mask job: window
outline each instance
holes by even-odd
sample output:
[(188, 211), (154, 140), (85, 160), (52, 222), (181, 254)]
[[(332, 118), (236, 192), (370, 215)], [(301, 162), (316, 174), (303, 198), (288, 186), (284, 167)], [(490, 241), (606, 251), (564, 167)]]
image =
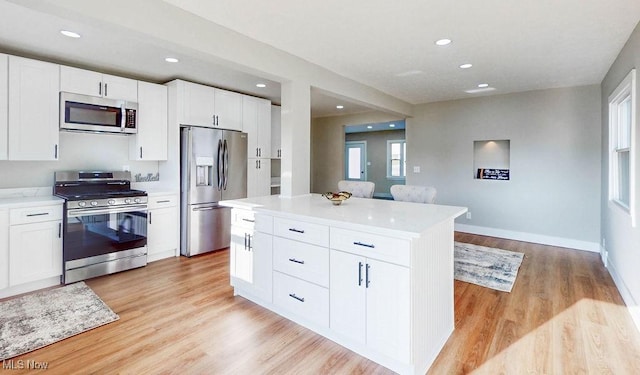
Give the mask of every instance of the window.
[(406, 174), (406, 144), (405, 140), (387, 140), (387, 178), (392, 179), (401, 179), (405, 178)]
[(614, 91), (609, 98), (609, 198), (620, 206), (631, 215), (634, 202), (634, 158), (635, 152), (634, 148), (635, 118), (635, 99), (636, 75), (634, 68)]

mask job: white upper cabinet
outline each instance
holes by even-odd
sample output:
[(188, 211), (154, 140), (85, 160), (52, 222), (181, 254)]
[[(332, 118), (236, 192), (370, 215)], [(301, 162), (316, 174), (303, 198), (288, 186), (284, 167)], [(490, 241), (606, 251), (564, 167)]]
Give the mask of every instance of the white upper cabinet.
[(60, 91), (68, 92), (93, 96), (103, 97), (134, 102), (138, 102), (137, 82), (136, 80), (104, 74), (97, 72), (65, 66), (60, 66)]
[(215, 89), (214, 112), (216, 119), (216, 127), (227, 129), (241, 131), (243, 130), (242, 123), (242, 101), (243, 95), (233, 92), (219, 89)]
[(8, 157), (8, 56), (0, 53), (0, 160), (6, 160)]
[(242, 104), (243, 131), (248, 134), (248, 158), (271, 158), (271, 106), (270, 101), (263, 99), (248, 96), (244, 96)]
[(214, 88), (209, 86), (183, 81), (179, 81), (179, 95), (178, 100), (182, 106), (182, 112), (179, 118), (179, 123), (183, 125), (193, 125), (209, 127), (242, 131), (242, 99), (243, 95), (233, 92)]
[(273, 105), (271, 107), (271, 158), (278, 158), (278, 159), (282, 157), (281, 142), (281, 107)]
[(40, 61), (13, 56), (9, 56), (8, 138), (9, 142), (8, 155), (10, 160), (58, 160), (59, 133), (58, 126), (60, 74), (58, 65)]
[(138, 81), (138, 125), (137, 134), (130, 137), (130, 160), (167, 160), (168, 152), (168, 144), (167, 87), (163, 85), (161, 85)]

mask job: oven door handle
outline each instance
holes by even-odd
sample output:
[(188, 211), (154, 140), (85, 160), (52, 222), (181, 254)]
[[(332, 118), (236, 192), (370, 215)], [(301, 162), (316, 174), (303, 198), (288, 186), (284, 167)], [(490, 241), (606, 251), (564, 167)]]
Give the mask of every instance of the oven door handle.
[(92, 208), (84, 209), (73, 209), (67, 211), (67, 217), (75, 217), (91, 215), (95, 215), (117, 213), (124, 213), (128, 212), (137, 211), (147, 212), (148, 209), (146, 205), (139, 205), (135, 206), (131, 206), (112, 208), (104, 208), (90, 209)]

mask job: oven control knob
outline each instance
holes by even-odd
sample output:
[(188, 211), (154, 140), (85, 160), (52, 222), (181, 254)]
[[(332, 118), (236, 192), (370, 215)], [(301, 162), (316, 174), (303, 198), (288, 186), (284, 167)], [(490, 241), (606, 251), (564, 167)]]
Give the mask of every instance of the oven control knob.
[(131, 203), (131, 199), (130, 198), (126, 198), (124, 201), (125, 204), (129, 204)]
[(78, 206), (80, 207), (84, 207), (86, 206), (86, 202), (82, 201), (80, 201), (79, 203), (78, 201)]
[(90, 202), (91, 206), (97, 206), (98, 204), (98, 202), (96, 201), (92, 201)]
[(134, 201), (136, 203), (140, 203), (141, 201), (141, 199), (139, 198), (135, 198)]
[(117, 202), (113, 199), (110, 199), (106, 202), (110, 205), (113, 205)]

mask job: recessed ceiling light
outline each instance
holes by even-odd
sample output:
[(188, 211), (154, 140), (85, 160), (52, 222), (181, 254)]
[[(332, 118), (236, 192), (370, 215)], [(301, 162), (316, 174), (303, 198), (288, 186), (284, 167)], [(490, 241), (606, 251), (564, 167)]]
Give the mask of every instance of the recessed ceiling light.
[(73, 38), (79, 38), (81, 37), (80, 34), (71, 31), (65, 30), (61, 30), (60, 33), (65, 36)]
[(172, 57), (169, 57), (165, 58), (166, 63), (167, 62), (174, 63), (176, 63), (180, 61), (176, 58)]
[(367, 129), (371, 129), (374, 127), (370, 125), (369, 126), (368, 124)]
[(482, 84), (478, 84), (477, 87), (481, 88), (485, 88), (489, 86), (489, 84), (485, 83), (480, 83)]
[(336, 108), (338, 109), (342, 109), (345, 107), (342, 105), (337, 105)]
[(267, 85), (263, 83), (260, 83), (256, 84), (256, 87), (261, 88), (265, 88), (266, 86)]
[(391, 128), (395, 127), (395, 124), (389, 124), (389, 127), (393, 127)]
[(459, 66), (462, 69), (467, 69), (472, 67), (472, 64), (468, 63), (466, 63)]
[(450, 44), (452, 41), (449, 39), (443, 38), (445, 39), (440, 39), (435, 42), (436, 45), (440, 46), (444, 46)]

